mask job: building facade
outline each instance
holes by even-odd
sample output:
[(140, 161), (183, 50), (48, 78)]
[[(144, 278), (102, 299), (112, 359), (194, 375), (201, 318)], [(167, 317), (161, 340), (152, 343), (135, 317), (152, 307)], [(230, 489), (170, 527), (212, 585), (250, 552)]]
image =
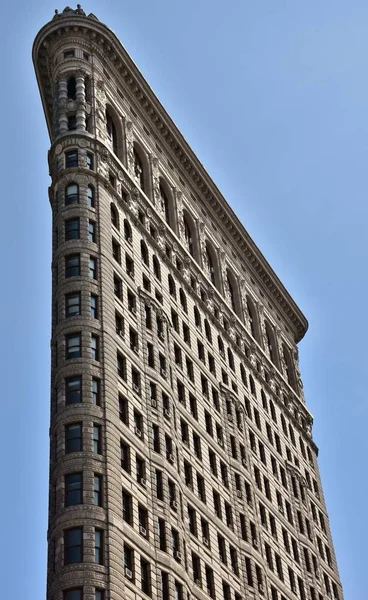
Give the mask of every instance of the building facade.
[(53, 216), (52, 366), (47, 600), (187, 600), (192, 599), (343, 600), (312, 434), (312, 418), (306, 407), (298, 364), (297, 344), (308, 329), (306, 320), (169, 117), (112, 31), (79, 7), (65, 9), (41, 29), (34, 43), (33, 58), (50, 138), (49, 166), (52, 182), (48, 192)]

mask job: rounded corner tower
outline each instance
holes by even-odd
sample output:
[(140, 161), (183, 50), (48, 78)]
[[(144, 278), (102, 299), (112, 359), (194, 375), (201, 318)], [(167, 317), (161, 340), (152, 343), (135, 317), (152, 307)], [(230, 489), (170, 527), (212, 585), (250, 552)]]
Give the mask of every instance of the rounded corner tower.
[(78, 6), (76, 10), (67, 7), (40, 30), (33, 45), (33, 59), (50, 137), (49, 166), (52, 181), (49, 194), (53, 217), (52, 356), (47, 600), (207, 600), (308, 600), (343, 599), (317, 462), (317, 449), (312, 438), (312, 418), (306, 406), (299, 369), (297, 343), (307, 331), (306, 320), (149, 87), (112, 31)]

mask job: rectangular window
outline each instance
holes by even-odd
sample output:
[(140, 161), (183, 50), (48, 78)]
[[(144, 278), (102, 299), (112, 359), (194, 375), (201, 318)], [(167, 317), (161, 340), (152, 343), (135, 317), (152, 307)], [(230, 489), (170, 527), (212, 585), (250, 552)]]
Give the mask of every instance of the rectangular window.
[(122, 280), (116, 275), (114, 275), (114, 293), (117, 298), (122, 299)]
[(223, 592), (223, 596), (224, 600), (231, 600), (231, 589), (229, 584), (224, 581), (222, 582)]
[(65, 297), (65, 314), (66, 318), (77, 316), (81, 315), (81, 294), (78, 292), (74, 293), (68, 294)]
[(117, 372), (119, 377), (125, 381), (126, 381), (127, 376), (126, 371), (126, 361), (125, 357), (118, 352), (117, 355)]
[(122, 338), (124, 338), (124, 320), (121, 314), (116, 311), (115, 314), (115, 325), (116, 333)]
[(231, 546), (230, 547), (230, 555), (231, 567), (233, 571), (236, 576), (239, 576), (238, 559), (237, 552), (235, 548)]
[(81, 357), (81, 333), (75, 333), (66, 336), (66, 359), (72, 359)]
[(169, 600), (169, 576), (167, 572), (163, 571), (161, 571), (161, 600)]
[(97, 506), (102, 506), (102, 475), (96, 474), (94, 476), (94, 505)]
[(154, 452), (160, 453), (160, 442), (159, 427), (155, 424), (152, 423), (152, 432), (153, 448)]
[(74, 219), (69, 219), (65, 221), (65, 241), (80, 239), (80, 219), (78, 218), (72, 218)]
[(136, 436), (140, 438), (141, 439), (143, 439), (143, 418), (142, 414), (135, 410), (133, 414), (134, 418), (134, 428)]
[(207, 592), (211, 598), (215, 598), (215, 593), (214, 578), (213, 569), (206, 565), (205, 567), (206, 579)]
[(119, 417), (120, 419), (125, 425), (129, 426), (129, 406), (127, 398), (121, 395), (119, 395)]
[(98, 361), (99, 359), (99, 337), (93, 334), (91, 336), (91, 359), (94, 360)]
[(134, 262), (132, 258), (130, 256), (126, 254), (125, 257), (126, 268), (126, 272), (133, 280), (134, 278)]
[(198, 494), (200, 499), (203, 503), (207, 503), (206, 502), (205, 482), (203, 477), (198, 473), (197, 473), (197, 482)]
[(123, 490), (122, 493), (122, 507), (123, 519), (130, 525), (132, 525), (132, 496), (128, 493)]
[[(64, 591), (63, 596), (63, 600), (83, 600), (83, 593), (82, 588), (75, 588)], [(98, 600), (97, 598), (96, 596), (96, 600)]]
[(146, 464), (144, 460), (136, 454), (136, 474), (137, 482), (144, 487), (146, 486)]
[(93, 429), (93, 451), (97, 454), (102, 454), (102, 450), (101, 429), (101, 425), (98, 425), (94, 424)]
[(160, 501), (164, 500), (163, 483), (163, 475), (161, 470), (156, 469), (155, 473), (156, 481), (156, 493), (157, 499), (162, 500)]
[(218, 534), (218, 549), (221, 562), (225, 564), (226, 566), (227, 562), (226, 549), (226, 544), (225, 539), (222, 535)]
[(68, 184), (65, 190), (65, 203), (66, 207), (68, 205), (75, 204), (79, 203), (79, 187), (77, 184), (71, 183), (69, 184)]
[(115, 261), (119, 264), (121, 264), (121, 249), (119, 243), (113, 239), (112, 240), (112, 254)]
[(82, 376), (76, 376), (71, 378), (67, 378), (65, 381), (65, 401), (66, 405), (80, 403), (82, 400)]
[(151, 591), (150, 570), (150, 565), (148, 561), (147, 561), (141, 557), (140, 565), (141, 569), (141, 588), (143, 592), (147, 595), (151, 596)]
[(100, 380), (96, 378), (92, 377), (92, 403), (97, 406), (100, 406), (101, 397), (100, 390)]
[(216, 516), (220, 519), (222, 519), (222, 514), (221, 499), (219, 494), (214, 489), (213, 491), (213, 499), (214, 509)]
[(194, 581), (197, 585), (202, 586), (201, 565), (199, 556), (193, 552), (192, 553), (192, 563), (193, 577)]
[(102, 565), (103, 563), (103, 531), (99, 529), (95, 529), (95, 563), (98, 564)]
[(65, 430), (65, 453), (79, 452), (83, 450), (82, 439), (82, 423), (74, 423), (72, 424), (66, 425)]
[(97, 319), (98, 317), (98, 296), (91, 294), (90, 297), (90, 316), (93, 318)]
[(73, 150), (65, 153), (65, 168), (69, 168), (78, 167), (78, 150)]
[(94, 168), (94, 158), (93, 154), (89, 153), (87, 153), (87, 168), (91, 170), (95, 169)]
[(125, 470), (126, 472), (130, 473), (131, 467), (130, 453), (130, 449), (129, 445), (125, 444), (122, 441), (120, 446), (121, 464), (121, 468)]
[(73, 277), (74, 276), (80, 276), (81, 274), (80, 263), (80, 255), (78, 254), (73, 254), (65, 257), (65, 278)]
[(133, 549), (128, 546), (129, 545), (124, 544), (124, 558), (125, 576), (129, 579), (134, 582), (134, 553)]
[(142, 393), (141, 392), (140, 379), (140, 374), (136, 369), (132, 367), (131, 371), (132, 383), (133, 390), (138, 394)]
[(190, 411), (193, 417), (197, 420), (198, 420), (198, 416), (197, 403), (196, 399), (190, 392), (189, 397)]
[(65, 476), (65, 506), (69, 506), (78, 505), (83, 503), (83, 475), (80, 471), (79, 473), (75, 473), (69, 474)]
[(83, 529), (80, 527), (70, 529), (64, 532), (64, 565), (79, 563), (83, 562)]
[(196, 457), (200, 460), (202, 460), (201, 441), (200, 437), (195, 433), (193, 431), (193, 441), (194, 453)]
[(164, 519), (159, 518), (158, 521), (158, 526), (159, 542), (160, 550), (167, 552), (166, 536), (166, 523)]
[(93, 257), (90, 257), (89, 270), (89, 277), (92, 279), (96, 280), (97, 278), (97, 259)]

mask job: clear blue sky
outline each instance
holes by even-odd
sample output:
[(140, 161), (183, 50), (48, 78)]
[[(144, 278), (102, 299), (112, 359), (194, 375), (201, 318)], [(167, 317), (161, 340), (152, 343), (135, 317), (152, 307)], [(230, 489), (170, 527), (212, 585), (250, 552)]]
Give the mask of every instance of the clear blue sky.
[[(141, 0), (137, 2), (106, 0), (81, 5), (113, 29), (264, 254), (310, 321), (310, 329), (300, 346), (301, 364), (308, 406), (315, 417), (314, 438), (320, 448), (320, 465), (346, 600), (368, 600), (367, 509), (367, 330), (366, 307), (367, 296), (368, 28), (368, 2), (332, 0), (287, 1), (213, 0)], [(2, 483), (0, 498), (2, 542), (0, 546), (1, 598), (8, 600), (42, 600), (45, 588), (48, 464), (51, 223), (47, 192), (49, 181), (47, 165), (48, 138), (31, 59), (31, 47), (36, 31), (65, 6), (40, 0), (1, 3), (0, 16), (2, 65), (0, 103), (1, 107), (2, 227), (1, 243), (2, 269), (0, 370), (2, 383), (0, 452)]]

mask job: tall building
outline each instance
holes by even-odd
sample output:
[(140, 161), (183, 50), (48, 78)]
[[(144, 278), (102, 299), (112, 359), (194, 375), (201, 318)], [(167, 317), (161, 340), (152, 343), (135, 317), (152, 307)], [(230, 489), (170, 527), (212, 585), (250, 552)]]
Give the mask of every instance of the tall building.
[(305, 318), (233, 212), (112, 31), (79, 7), (65, 9), (42, 28), (34, 43), (33, 58), (51, 142), (49, 165), (52, 181), (49, 192), (53, 218), (52, 365), (47, 599), (52, 600), (187, 600), (191, 599), (344, 600), (341, 587), (317, 463), (318, 451), (312, 437), (312, 418), (306, 406), (298, 363), (297, 344), (308, 330)]

